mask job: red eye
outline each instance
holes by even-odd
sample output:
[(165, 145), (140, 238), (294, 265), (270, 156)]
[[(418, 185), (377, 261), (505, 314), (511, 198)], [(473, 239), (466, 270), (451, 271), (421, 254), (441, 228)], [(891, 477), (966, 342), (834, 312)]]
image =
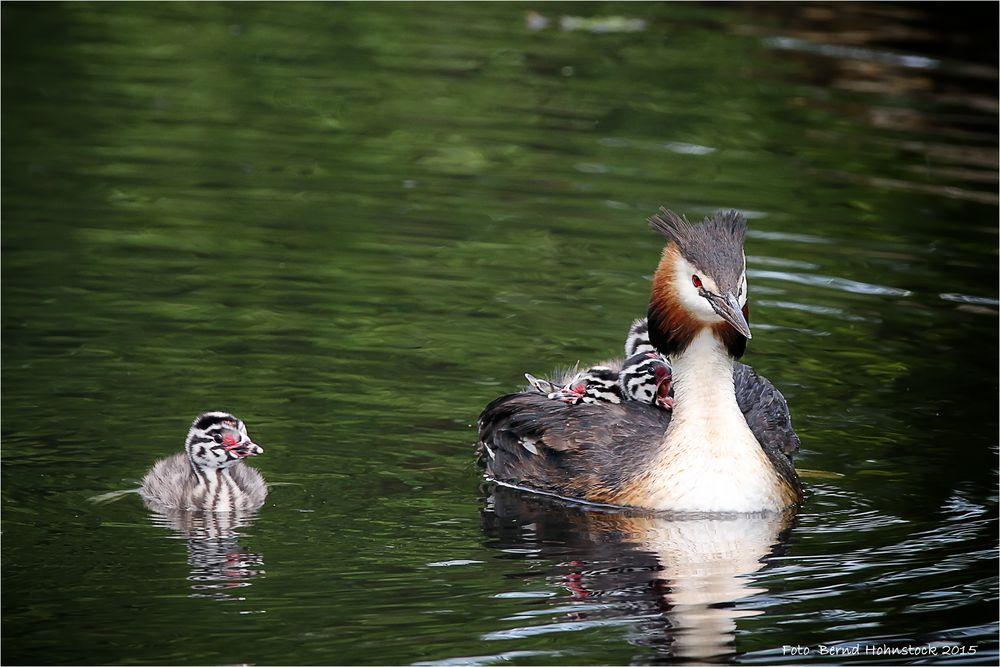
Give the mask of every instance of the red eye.
[(702, 286), (702, 282), (699, 276), (697, 275), (692, 275), (692, 281), (693, 285), (697, 288), (701, 288)]

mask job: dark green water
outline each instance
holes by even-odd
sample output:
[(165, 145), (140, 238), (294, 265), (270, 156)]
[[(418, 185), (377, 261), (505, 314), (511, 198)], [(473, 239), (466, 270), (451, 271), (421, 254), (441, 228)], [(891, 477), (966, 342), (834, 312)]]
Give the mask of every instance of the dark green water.
[[(290, 664), (775, 662), (914, 663), (926, 657), (865, 655), (865, 648), (935, 649), (938, 661), (995, 664), (997, 660), (997, 5), (421, 4), (73, 4), (2, 6), (3, 663)], [(520, 385), (523, 373), (615, 355), (631, 318), (643, 313), (660, 244), (643, 221), (662, 204), (697, 218), (717, 208), (739, 207), (752, 219), (747, 246), (754, 337), (746, 359), (785, 392), (800, 436), (807, 501), (790, 528), (632, 521), (483, 489), (471, 454), (477, 412), (491, 399)], [(209, 408), (242, 416), (267, 453), (254, 462), (275, 487), (257, 517), (170, 524), (149, 515), (135, 495), (97, 504), (92, 497), (133, 487), (155, 459), (180, 450), (189, 420)]]

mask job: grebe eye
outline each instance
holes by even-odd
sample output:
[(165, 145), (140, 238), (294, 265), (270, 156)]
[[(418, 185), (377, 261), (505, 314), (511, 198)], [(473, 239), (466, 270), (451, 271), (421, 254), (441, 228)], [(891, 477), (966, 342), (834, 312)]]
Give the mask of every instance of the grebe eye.
[(695, 274), (696, 275), (692, 275), (692, 281), (693, 285), (697, 288), (702, 288), (702, 282), (699, 276)]

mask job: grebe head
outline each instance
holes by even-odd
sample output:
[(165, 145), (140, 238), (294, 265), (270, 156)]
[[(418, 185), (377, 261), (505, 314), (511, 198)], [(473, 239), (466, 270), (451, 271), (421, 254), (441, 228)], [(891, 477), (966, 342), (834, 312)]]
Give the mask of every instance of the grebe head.
[(623, 398), (655, 405), (664, 409), (672, 409), (673, 401), (670, 395), (671, 381), (671, 369), (665, 358), (659, 353), (654, 350), (638, 353), (624, 362), (620, 375), (620, 387)]
[(231, 414), (223, 412), (207, 412), (196, 418), (189, 429), (185, 445), (185, 449), (192, 465), (198, 468), (227, 468), (243, 458), (263, 454), (263, 449), (252, 441), (248, 435), (245, 423)]
[(662, 208), (649, 222), (652, 228), (670, 241), (663, 254), (654, 278), (649, 314), (650, 341), (663, 353), (669, 355), (683, 351), (702, 329), (711, 327), (735, 359), (741, 357), (751, 333), (748, 323), (746, 265), (743, 247), (746, 229), (746, 219), (736, 211), (717, 212), (700, 224), (692, 225), (686, 219)]
[(609, 367), (599, 365), (590, 367), (575, 374), (564, 387), (559, 388), (548, 394), (548, 398), (562, 401), (569, 404), (610, 402), (616, 404), (621, 402), (621, 394), (619, 386), (619, 372)]

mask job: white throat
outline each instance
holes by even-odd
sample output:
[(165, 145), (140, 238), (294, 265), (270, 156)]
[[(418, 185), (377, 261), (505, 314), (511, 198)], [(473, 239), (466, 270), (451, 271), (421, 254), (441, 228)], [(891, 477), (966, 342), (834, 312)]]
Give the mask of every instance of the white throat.
[(685, 350), (671, 358), (674, 389), (673, 415), (665, 436), (652, 487), (655, 505), (662, 510), (699, 512), (753, 512), (782, 509), (786, 504), (780, 492), (782, 482), (748, 426), (736, 400), (733, 376), (734, 361), (710, 328), (705, 328), (699, 333)]
[(706, 444), (720, 443), (748, 434), (752, 437), (736, 401), (733, 376), (734, 362), (721, 342), (706, 328), (700, 332), (683, 352), (674, 356), (671, 361), (675, 401), (674, 411), (668, 434), (668, 441), (672, 431), (676, 438), (678, 430), (686, 432), (696, 428), (708, 436)]

